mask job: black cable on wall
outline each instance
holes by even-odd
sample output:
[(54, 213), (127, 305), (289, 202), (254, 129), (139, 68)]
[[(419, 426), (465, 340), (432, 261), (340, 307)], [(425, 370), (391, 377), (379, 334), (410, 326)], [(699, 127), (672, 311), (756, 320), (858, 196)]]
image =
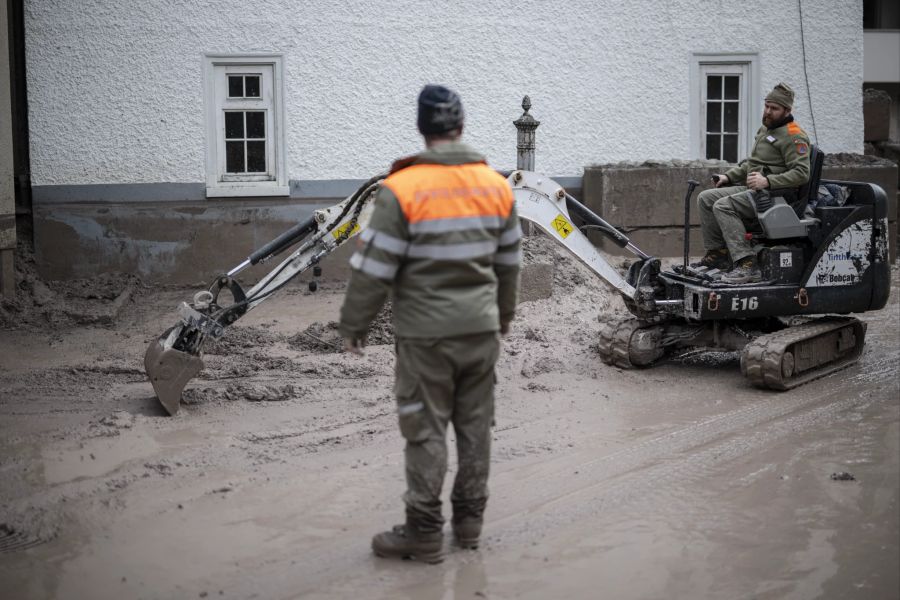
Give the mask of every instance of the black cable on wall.
[(798, 0), (798, 4), (800, 28), (803, 63), (804, 76), (806, 87), (813, 132), (813, 142), (817, 144), (817, 134), (810, 90), (807, 68), (807, 62), (805, 48), (805, 39), (803, 27), (802, 0)]

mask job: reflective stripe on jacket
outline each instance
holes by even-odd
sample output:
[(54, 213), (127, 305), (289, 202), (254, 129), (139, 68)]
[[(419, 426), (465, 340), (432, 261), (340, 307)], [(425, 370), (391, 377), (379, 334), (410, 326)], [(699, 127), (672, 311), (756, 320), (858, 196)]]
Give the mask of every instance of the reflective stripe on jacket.
[(520, 262), (520, 229), (511, 190), (505, 179), (485, 164), (482, 156), (463, 144), (455, 142), (438, 145), (415, 157), (411, 165), (394, 172), (383, 183), (377, 195), (375, 208), (369, 226), (358, 236), (358, 246), (350, 262), (353, 270), (341, 314), (340, 330), (345, 337), (362, 337), (388, 295), (392, 292), (395, 334), (402, 337), (444, 337), (498, 330), (512, 319), (515, 310)]

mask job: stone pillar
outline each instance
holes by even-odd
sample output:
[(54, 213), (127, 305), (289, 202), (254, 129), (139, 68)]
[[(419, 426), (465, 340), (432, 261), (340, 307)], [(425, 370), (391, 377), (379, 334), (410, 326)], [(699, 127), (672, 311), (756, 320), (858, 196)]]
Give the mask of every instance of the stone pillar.
[[(0, 44), (0, 296), (12, 297), (15, 291), (15, 282), (13, 258), (16, 243), (14, 169), (13, 152), (11, 81), (10, 75), (11, 70), (8, 37), (4, 35)], [(5, 32), (9, 31), (8, 10), (8, 2), (0, 2), (0, 31)]]
[(535, 163), (535, 147), (536, 129), (540, 125), (540, 121), (535, 120), (528, 112), (531, 107), (531, 99), (526, 94), (522, 101), (522, 107), (524, 111), (521, 117), (513, 122), (517, 130), (517, 169), (524, 170), (533, 171)]
[[(535, 166), (536, 130), (541, 122), (534, 119), (528, 112), (531, 107), (531, 99), (526, 94), (522, 101), (523, 114), (513, 122), (517, 130), (517, 170), (534, 171)], [(532, 223), (527, 221), (522, 221), (522, 232), (527, 236), (533, 235), (536, 231)]]

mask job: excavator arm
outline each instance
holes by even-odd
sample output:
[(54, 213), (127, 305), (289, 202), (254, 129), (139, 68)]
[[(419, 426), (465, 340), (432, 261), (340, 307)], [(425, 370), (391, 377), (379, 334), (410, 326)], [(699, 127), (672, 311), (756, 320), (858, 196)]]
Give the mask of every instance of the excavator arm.
[[(367, 224), (374, 206), (374, 196), (384, 175), (379, 175), (369, 180), (351, 196), (334, 206), (314, 212), (312, 216), (252, 253), (237, 266), (217, 278), (208, 289), (195, 294), (191, 303), (182, 302), (178, 309), (179, 322), (152, 342), (145, 353), (144, 363), (146, 372), (160, 402), (171, 416), (178, 412), (183, 388), (202, 368), (202, 348), (207, 339), (217, 339), (223, 335), (226, 328), (301, 273), (311, 268), (316, 272), (320, 260), (360, 232)], [(296, 249), (249, 290), (245, 291), (234, 276), (251, 266), (267, 261), (298, 243)], [(220, 292), (226, 289), (230, 292), (231, 302), (224, 306), (219, 304)]]
[[(183, 388), (202, 368), (202, 349), (206, 340), (220, 338), (228, 327), (299, 274), (311, 268), (317, 270), (319, 261), (365, 228), (374, 206), (374, 196), (384, 175), (379, 175), (369, 180), (350, 197), (332, 207), (315, 211), (313, 215), (254, 252), (234, 268), (216, 278), (209, 289), (198, 292), (190, 303), (184, 302), (178, 308), (178, 322), (150, 344), (145, 354), (145, 369), (157, 396), (168, 413), (173, 415), (178, 412)], [(660, 262), (642, 252), (627, 237), (575, 199), (553, 180), (532, 172), (519, 170), (511, 173), (508, 180), (513, 190), (518, 214), (521, 218), (533, 223), (619, 292), (635, 314), (651, 315), (660, 310), (660, 304), (674, 303), (670, 300), (654, 300), (654, 285)], [(638, 257), (625, 278), (619, 274), (573, 222), (573, 215), (583, 222), (582, 226), (598, 230), (618, 245), (629, 250)], [(246, 292), (234, 277), (248, 267), (267, 261), (298, 243), (299, 247)], [(220, 293), (227, 289), (232, 300), (226, 305), (220, 304)]]
[[(511, 173), (508, 180), (513, 190), (519, 217), (536, 225), (558, 244), (562, 246), (621, 294), (626, 304), (633, 313), (645, 317), (652, 317), (662, 310), (681, 309), (681, 300), (658, 299), (657, 278), (659, 271), (659, 260), (646, 254), (631, 242), (629, 238), (566, 192), (559, 184), (551, 179), (533, 172), (519, 170)], [(572, 215), (583, 222), (582, 228), (596, 230), (619, 246), (632, 252), (637, 258), (624, 277), (610, 265), (604, 256), (573, 222)]]

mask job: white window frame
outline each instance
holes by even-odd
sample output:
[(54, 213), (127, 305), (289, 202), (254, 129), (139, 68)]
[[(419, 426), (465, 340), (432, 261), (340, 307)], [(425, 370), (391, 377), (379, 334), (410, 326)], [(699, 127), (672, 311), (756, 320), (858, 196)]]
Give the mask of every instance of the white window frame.
[(750, 154), (754, 134), (761, 125), (762, 111), (762, 99), (760, 94), (759, 59), (757, 53), (695, 53), (691, 55), (690, 70), (690, 153), (694, 157), (705, 161), (706, 127), (706, 110), (705, 77), (707, 72), (721, 74), (732, 71), (742, 76), (740, 91), (740, 99), (743, 113), (739, 118), (740, 133), (738, 143), (738, 162)]
[[(289, 196), (290, 190), (286, 173), (283, 56), (278, 54), (240, 55), (205, 54), (203, 62), (204, 92), (204, 110), (206, 130), (206, 195), (208, 197)], [(266, 150), (267, 175), (254, 174), (245, 176), (225, 173), (223, 101), (228, 102), (237, 110), (265, 110), (267, 143)], [(261, 78), (261, 98), (229, 100), (227, 96), (227, 74), (252, 74), (254, 68), (270, 68), (272, 76), (272, 102), (269, 108), (264, 106), (265, 78)], [(225, 86), (217, 86), (217, 69), (225, 73)]]

